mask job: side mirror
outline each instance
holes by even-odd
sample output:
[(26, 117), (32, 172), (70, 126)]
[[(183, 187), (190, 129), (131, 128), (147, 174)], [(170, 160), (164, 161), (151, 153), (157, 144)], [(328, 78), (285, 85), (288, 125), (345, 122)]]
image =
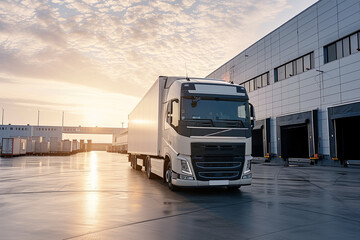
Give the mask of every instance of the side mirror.
[(167, 106), (167, 114), (172, 114), (172, 102), (170, 101)]
[(254, 126), (255, 128), (255, 113), (254, 106), (250, 103), (249, 102), (250, 110), (250, 121), (252, 129)]

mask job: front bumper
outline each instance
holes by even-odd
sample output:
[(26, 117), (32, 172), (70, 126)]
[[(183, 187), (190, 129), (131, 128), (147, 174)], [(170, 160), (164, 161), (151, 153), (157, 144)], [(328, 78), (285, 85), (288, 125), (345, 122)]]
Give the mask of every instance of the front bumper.
[(245, 185), (251, 185), (252, 179), (252, 177), (249, 177), (245, 179), (242, 178), (237, 180), (214, 180), (206, 181), (192, 180), (172, 179), (172, 183), (177, 186), (182, 187), (207, 187), (226, 186)]

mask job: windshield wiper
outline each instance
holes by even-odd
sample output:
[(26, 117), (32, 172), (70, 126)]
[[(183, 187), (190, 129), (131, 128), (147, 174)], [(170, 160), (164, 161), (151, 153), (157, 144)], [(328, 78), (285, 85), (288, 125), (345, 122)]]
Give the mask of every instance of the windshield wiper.
[(193, 119), (184, 119), (187, 121), (195, 121), (199, 122), (202, 121), (206, 121), (211, 123), (212, 124), (210, 125), (214, 127), (214, 123), (212, 119), (204, 119), (198, 118), (200, 119), (195, 118)]
[(239, 123), (239, 124), (241, 127), (245, 127), (245, 125), (242, 120), (230, 119), (218, 119), (221, 121), (227, 121)]

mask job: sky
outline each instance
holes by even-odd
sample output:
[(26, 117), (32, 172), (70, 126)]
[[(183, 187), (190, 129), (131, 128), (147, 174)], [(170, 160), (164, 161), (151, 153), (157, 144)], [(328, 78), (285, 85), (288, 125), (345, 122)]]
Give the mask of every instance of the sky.
[(73, 126), (127, 127), (128, 115), (158, 76), (181, 76), (204, 77), (248, 47), (317, 1), (313, 0), (229, 0), (225, 1), (211, 0), (79, 0), (0, 0), (0, 108), (4, 108), (4, 124), (24, 124), (37, 125), (39, 116), (40, 125), (61, 125), (64, 111), (64, 125)]

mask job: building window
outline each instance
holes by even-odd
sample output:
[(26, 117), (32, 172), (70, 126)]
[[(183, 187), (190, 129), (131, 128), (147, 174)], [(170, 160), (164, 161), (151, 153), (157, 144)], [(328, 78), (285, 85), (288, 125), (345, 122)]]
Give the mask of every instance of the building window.
[(302, 73), (304, 71), (303, 66), (303, 58), (299, 58), (301, 59), (297, 59), (296, 62), (295, 75), (298, 74)]
[(275, 78), (275, 82), (280, 81), (293, 76), (309, 70), (314, 68), (314, 56), (313, 52), (310, 53), (305, 55), (292, 61), (285, 64), (274, 69)]
[(255, 90), (259, 88), (265, 87), (265, 86), (269, 85), (269, 81), (268, 72), (265, 73), (249, 80), (241, 84), (239, 84), (245, 88), (247, 92), (250, 92)]
[(303, 57), (304, 65), (304, 72), (314, 68), (314, 58), (313, 53), (306, 55)]
[(254, 79), (253, 79), (249, 81), (250, 86), (249, 89), (250, 93), (252, 91), (254, 91)]
[(357, 52), (358, 50), (356, 49), (360, 48), (358, 46), (358, 35), (356, 32), (354, 35), (353, 33), (350, 37), (350, 50), (351, 54), (353, 54)]
[[(329, 45), (327, 49), (327, 53), (328, 61), (332, 61), (337, 59), (336, 43), (335, 45), (335, 43), (330, 45)], [(341, 49), (341, 54), (342, 52), (342, 47)]]
[(324, 49), (324, 62), (325, 64), (340, 58), (348, 56), (357, 52), (360, 51), (360, 31), (356, 32), (336, 41), (325, 46)]
[(285, 78), (288, 78), (294, 75), (293, 72), (293, 62), (291, 62), (287, 64), (286, 63), (285, 67), (286, 75), (285, 73)]
[(342, 40), (343, 48), (343, 56), (345, 57), (350, 55), (350, 46), (349, 37), (347, 37)]
[(284, 80), (286, 75), (285, 72), (285, 66), (280, 66), (282, 67), (277, 68), (277, 75), (278, 73), (277, 78), (278, 81)]
[(261, 88), (262, 86), (261, 76), (259, 76), (255, 78), (255, 84), (256, 88), (255, 89)]
[(336, 57), (331, 60), (328, 61), (331, 61), (336, 60), (336, 58), (342, 58), (343, 56), (342, 42), (341, 41), (337, 41), (339, 42), (336, 42)]
[(266, 86), (270, 84), (269, 83), (268, 73), (267, 73), (265, 74), (264, 74), (261, 76), (262, 80), (262, 86)]

